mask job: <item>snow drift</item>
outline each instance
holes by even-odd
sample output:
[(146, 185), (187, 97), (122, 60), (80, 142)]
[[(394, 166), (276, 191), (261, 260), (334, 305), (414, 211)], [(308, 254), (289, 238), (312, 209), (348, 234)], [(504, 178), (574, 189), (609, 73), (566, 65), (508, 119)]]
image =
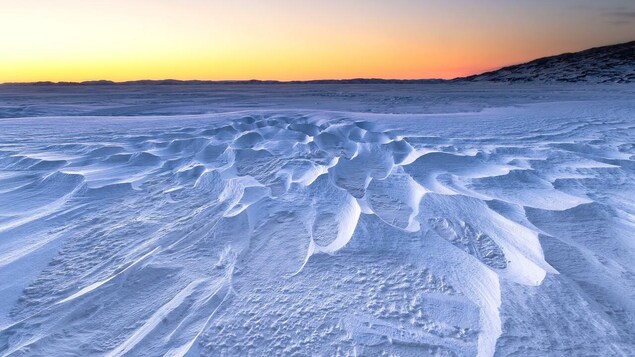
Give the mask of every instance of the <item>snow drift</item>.
[(382, 355), (521, 355), (564, 354), (633, 355), (635, 309), (635, 200), (635, 142), (634, 100), (600, 102), (547, 103), (447, 115), (375, 114), (305, 110), (246, 111), (194, 116), (140, 117), (57, 117), (10, 119), (0, 121), (0, 352), (4, 355)]

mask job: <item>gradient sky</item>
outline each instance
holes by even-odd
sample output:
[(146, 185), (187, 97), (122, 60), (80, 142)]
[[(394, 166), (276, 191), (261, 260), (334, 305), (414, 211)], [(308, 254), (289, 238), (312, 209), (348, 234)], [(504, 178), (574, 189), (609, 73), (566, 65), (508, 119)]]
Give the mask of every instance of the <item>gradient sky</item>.
[(0, 82), (49, 80), (56, 81), (158, 79), (277, 79), (281, 80), (368, 77), (395, 78), (448, 78), (476, 73), (552, 54), (635, 40), (635, 2), (631, 0), (533, 0), (456, 0), (427, 1), (423, 0), (269, 0), (0, 0)]

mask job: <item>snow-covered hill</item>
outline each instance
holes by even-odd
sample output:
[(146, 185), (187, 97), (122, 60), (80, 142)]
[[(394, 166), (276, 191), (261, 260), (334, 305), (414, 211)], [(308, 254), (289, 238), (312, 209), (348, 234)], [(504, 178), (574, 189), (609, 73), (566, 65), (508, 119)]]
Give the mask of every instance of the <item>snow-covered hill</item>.
[(458, 79), (455, 81), (482, 81), (505, 82), (574, 82), (597, 83), (626, 83), (635, 82), (635, 41), (626, 43), (589, 49), (584, 51), (573, 53), (567, 53), (538, 59), (522, 64), (505, 67), (494, 71)]
[[(291, 87), (275, 101), (265, 101), (257, 89), (217, 94), (227, 112), (181, 115), (210, 104), (194, 89), (177, 88), (160, 96), (139, 90), (126, 94), (95, 90), (74, 95), (63, 92), (40, 97), (19, 92), (9, 102), (28, 113), (65, 111), (76, 115), (0, 119), (0, 356), (635, 356), (635, 89), (631, 86), (527, 86), (514, 92), (489, 83), (455, 86), (369, 86), (327, 97), (331, 87)], [(316, 101), (332, 110), (300, 108)], [(390, 114), (367, 113), (368, 106), (383, 111), (408, 110)], [(160, 109), (171, 115), (130, 115)]]

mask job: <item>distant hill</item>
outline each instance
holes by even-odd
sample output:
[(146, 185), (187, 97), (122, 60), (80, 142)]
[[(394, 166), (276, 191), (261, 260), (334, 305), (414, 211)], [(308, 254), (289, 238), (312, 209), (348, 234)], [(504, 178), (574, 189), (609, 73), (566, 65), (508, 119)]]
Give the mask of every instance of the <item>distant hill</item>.
[(538, 59), (525, 63), (506, 67), (493, 71), (471, 76), (456, 79), (453, 81), (488, 82), (576, 82), (599, 83), (628, 83), (635, 82), (635, 41), (626, 43), (593, 48), (579, 52), (562, 54)]
[(12, 82), (0, 84), (4, 86), (75, 86), (79, 85), (86, 86), (133, 85), (207, 85), (230, 84), (251, 84), (255, 85), (264, 84), (401, 84), (408, 83), (413, 84), (436, 83), (447, 82), (441, 79), (390, 79), (368, 78), (356, 78), (352, 79), (333, 80), (329, 79), (319, 80), (289, 81), (265, 80), (222, 80), (218, 81), (208, 80), (177, 80), (173, 79), (155, 80), (140, 80), (117, 82), (107, 80), (103, 80), (76, 82), (54, 82), (50, 81), (28, 82)]

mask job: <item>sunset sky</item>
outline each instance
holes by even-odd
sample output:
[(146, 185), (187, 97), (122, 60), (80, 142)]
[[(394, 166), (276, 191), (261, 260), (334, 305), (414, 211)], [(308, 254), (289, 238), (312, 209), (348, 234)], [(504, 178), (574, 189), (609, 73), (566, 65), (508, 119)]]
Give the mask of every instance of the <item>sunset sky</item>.
[(546, 55), (635, 40), (635, 2), (628, 0), (591, 1), (587, 0), (545, 0), (523, 1), (495, 0), (474, 1), (376, 0), (231, 0), (107, 0), (0, 0), (0, 82), (52, 80), (57, 81), (159, 79), (267, 79), (290, 80), (367, 77), (394, 78), (450, 78), (484, 71)]

